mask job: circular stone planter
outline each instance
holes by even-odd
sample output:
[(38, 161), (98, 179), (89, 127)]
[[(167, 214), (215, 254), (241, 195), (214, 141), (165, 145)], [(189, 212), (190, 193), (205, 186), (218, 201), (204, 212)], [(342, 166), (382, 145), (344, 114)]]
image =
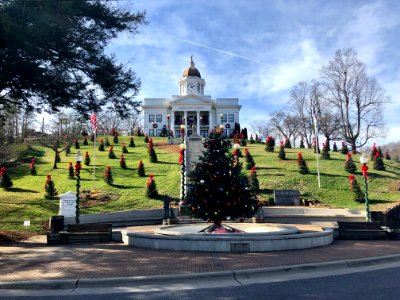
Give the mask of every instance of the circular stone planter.
[(210, 233), (198, 232), (207, 226), (207, 224), (196, 224), (167, 226), (156, 229), (154, 233), (143, 233), (135, 232), (133, 228), (128, 228), (124, 238), (125, 243), (132, 246), (156, 249), (191, 251), (234, 252), (256, 252), (275, 251), (297, 249), (303, 249), (327, 245), (333, 243), (333, 231), (330, 229), (324, 231), (302, 232), (295, 227), (278, 224), (262, 224), (240, 223), (229, 224), (224, 223), (224, 225), (228, 225), (245, 232), (243, 233)]

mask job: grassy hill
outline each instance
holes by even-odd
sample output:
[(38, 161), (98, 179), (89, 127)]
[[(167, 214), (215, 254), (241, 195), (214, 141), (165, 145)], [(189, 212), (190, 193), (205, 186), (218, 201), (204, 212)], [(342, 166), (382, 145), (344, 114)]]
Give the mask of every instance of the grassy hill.
[[(152, 200), (145, 197), (145, 189), (149, 174), (153, 174), (160, 194), (168, 194), (174, 201), (179, 199), (180, 167), (177, 162), (179, 155), (178, 145), (166, 145), (165, 138), (154, 138), (154, 144), (159, 163), (150, 163), (143, 137), (135, 137), (136, 147), (128, 147), (129, 153), (125, 154), (128, 169), (119, 168), (122, 141), (129, 145), (129, 137), (120, 137), (119, 144), (113, 147), (118, 159), (109, 159), (107, 149), (103, 152), (96, 150), (96, 179), (94, 183), (93, 164), (93, 143), (86, 146), (81, 145), (81, 153), (88, 151), (91, 158), (91, 166), (83, 166), (81, 173), (81, 190), (96, 191), (88, 199), (81, 202), (82, 208), (81, 213), (105, 212), (121, 210), (162, 207), (162, 200)], [(286, 149), (287, 160), (282, 161), (278, 159), (277, 152), (267, 153), (261, 143), (247, 146), (256, 163), (258, 176), (262, 190), (259, 194), (260, 201), (271, 199), (273, 189), (299, 189), (303, 198), (315, 199), (331, 207), (363, 208), (363, 204), (354, 202), (349, 187), (348, 175), (344, 168), (345, 155), (331, 152), (331, 160), (320, 160), (321, 188), (318, 187), (315, 156), (312, 150), (302, 149)], [(37, 175), (31, 176), (28, 163), (23, 163), (8, 170), (13, 182), (13, 188), (9, 191), (0, 190), (0, 230), (23, 230), (23, 220), (30, 220), (32, 225), (29, 230), (40, 231), (50, 216), (58, 213), (58, 200), (44, 200), (44, 186), (47, 174), (51, 175), (59, 194), (69, 191), (76, 191), (76, 180), (68, 179), (68, 163), (75, 160), (76, 149), (72, 148), (71, 157), (62, 153), (58, 169), (52, 169), (54, 153), (49, 148), (34, 147), (30, 154), (37, 158)], [(400, 200), (400, 193), (398, 189), (400, 184), (400, 164), (385, 160), (386, 171), (374, 171), (370, 163), (369, 193), (372, 210), (380, 210)], [(298, 174), (297, 154), (300, 150), (312, 173), (307, 175)], [(115, 185), (109, 186), (103, 180), (103, 172), (107, 165), (111, 166)], [(146, 171), (146, 177), (139, 177), (136, 172), (139, 160), (143, 160)], [(363, 180), (360, 169), (359, 156), (355, 154), (354, 159), (358, 168), (357, 178), (363, 189)]]

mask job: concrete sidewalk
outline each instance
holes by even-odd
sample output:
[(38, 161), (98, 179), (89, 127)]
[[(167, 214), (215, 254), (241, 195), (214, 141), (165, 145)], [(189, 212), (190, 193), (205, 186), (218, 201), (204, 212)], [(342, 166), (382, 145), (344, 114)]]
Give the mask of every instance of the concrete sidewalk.
[(248, 269), (263, 269), (292, 267), (298, 265), (311, 264), (315, 267), (319, 264), (323, 265), (327, 262), (348, 261), (356, 259), (363, 259), (359, 264), (372, 262), (364, 259), (386, 256), (389, 261), (400, 260), (400, 241), (347, 241), (339, 240), (328, 246), (303, 250), (255, 253), (219, 253), (175, 251), (145, 249), (130, 247), (123, 244), (81, 244), (57, 246), (47, 246), (45, 237), (41, 236), (21, 243), (15, 246), (0, 247), (0, 282), (40, 281), (47, 280), (71, 280), (137, 277), (159, 276), (191, 274), (210, 272), (235, 272)]

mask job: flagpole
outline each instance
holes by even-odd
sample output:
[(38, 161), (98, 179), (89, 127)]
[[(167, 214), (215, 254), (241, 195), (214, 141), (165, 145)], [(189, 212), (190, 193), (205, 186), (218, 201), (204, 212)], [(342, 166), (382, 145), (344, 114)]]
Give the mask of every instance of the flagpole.
[(97, 132), (95, 127), (94, 134), (94, 162), (94, 175), (93, 190), (95, 190), (96, 173), (96, 146)]

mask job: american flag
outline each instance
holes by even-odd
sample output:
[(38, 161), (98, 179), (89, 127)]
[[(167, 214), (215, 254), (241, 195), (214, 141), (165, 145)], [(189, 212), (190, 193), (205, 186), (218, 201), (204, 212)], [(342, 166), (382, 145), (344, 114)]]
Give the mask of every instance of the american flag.
[(96, 132), (98, 128), (97, 126), (97, 122), (96, 115), (94, 112), (91, 116), (90, 121), (92, 125), (95, 130)]

